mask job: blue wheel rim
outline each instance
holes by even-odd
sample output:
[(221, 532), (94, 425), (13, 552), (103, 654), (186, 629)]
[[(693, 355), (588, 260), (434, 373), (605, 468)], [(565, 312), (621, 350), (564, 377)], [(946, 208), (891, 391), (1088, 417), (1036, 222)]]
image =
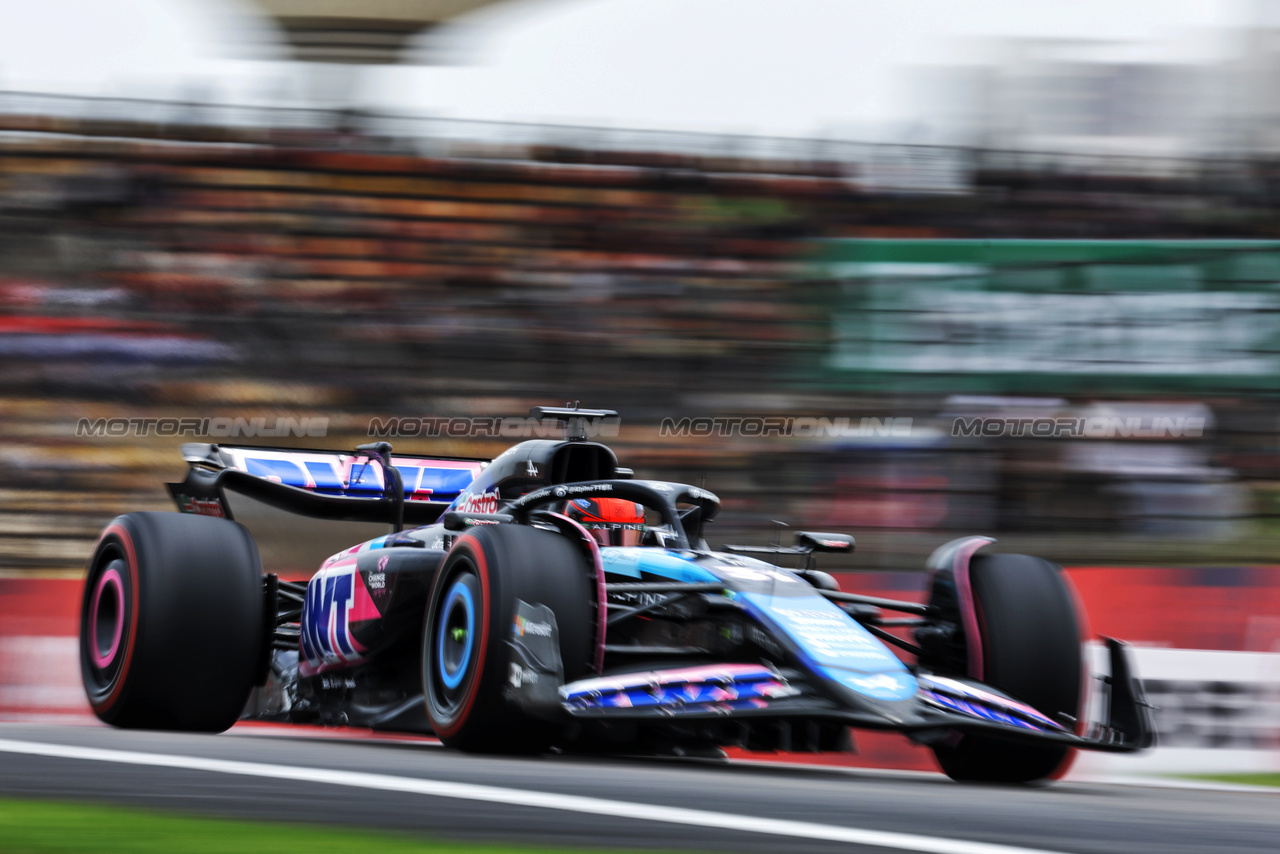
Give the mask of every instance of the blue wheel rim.
[[(467, 671), (472, 649), (475, 630), (475, 612), (472, 594), (464, 579), (459, 578), (450, 588), (440, 612), (441, 616), (436, 642), (436, 664), (444, 686), (450, 691), (455, 690), (461, 685)], [(461, 650), (454, 661), (446, 660), (446, 647), (452, 654), (459, 646)], [(461, 611), (461, 625), (454, 619), (455, 611)], [(464, 636), (460, 640), (455, 634), (460, 627)]]

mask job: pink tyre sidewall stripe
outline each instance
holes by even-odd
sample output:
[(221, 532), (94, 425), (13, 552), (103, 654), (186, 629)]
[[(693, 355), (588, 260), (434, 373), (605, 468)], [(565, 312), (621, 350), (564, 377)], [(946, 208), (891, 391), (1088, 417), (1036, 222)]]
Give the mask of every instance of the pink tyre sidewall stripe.
[[(107, 668), (114, 660), (119, 650), (124, 628), (125, 603), (122, 579), (116, 569), (111, 568), (101, 575), (95, 588), (90, 607), (90, 652), (94, 665), (100, 670)], [(117, 603), (111, 644), (105, 653), (101, 652), (98, 643), (98, 628), (99, 610), (102, 595), (108, 587), (113, 588)]]
[(976, 604), (972, 591), (970, 576), (970, 565), (972, 557), (981, 548), (989, 544), (989, 540), (976, 538), (956, 552), (953, 564), (953, 573), (963, 619), (967, 650), (968, 676), (979, 681), (983, 679), (983, 652), (982, 639), (976, 612)]
[(122, 606), (122, 612), (128, 610), (129, 625), (124, 634), (122, 659), (117, 673), (112, 678), (113, 686), (107, 697), (100, 700), (91, 699), (91, 705), (100, 716), (111, 709), (120, 698), (130, 671), (137, 634), (139, 609), (139, 574), (137, 554), (131, 534), (123, 524), (113, 523), (106, 528), (100, 536), (95, 554), (99, 554), (103, 544), (114, 536), (123, 548), (129, 576), (129, 593), (127, 607)]
[(597, 606), (597, 625), (592, 664), (593, 670), (597, 675), (603, 672), (607, 627), (607, 598), (602, 557), (597, 541), (585, 527), (570, 517), (557, 513), (551, 513), (554, 517), (577, 531), (589, 552), (595, 574)]

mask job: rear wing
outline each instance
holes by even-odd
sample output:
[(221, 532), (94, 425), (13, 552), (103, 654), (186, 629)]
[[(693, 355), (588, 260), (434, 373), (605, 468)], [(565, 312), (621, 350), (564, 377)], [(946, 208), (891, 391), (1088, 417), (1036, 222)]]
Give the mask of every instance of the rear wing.
[[(233, 518), (226, 494), (230, 491), (298, 515), (331, 520), (400, 524), (400, 511), (404, 524), (419, 525), (432, 524), (488, 464), (487, 460), (390, 454), (390, 446), (346, 451), (284, 449), (278, 448), (194, 443), (183, 445), (182, 452), (191, 469), (183, 482), (166, 484), (181, 512)], [(397, 502), (393, 477), (390, 489), (383, 463), (387, 458), (400, 477), (403, 499)]]

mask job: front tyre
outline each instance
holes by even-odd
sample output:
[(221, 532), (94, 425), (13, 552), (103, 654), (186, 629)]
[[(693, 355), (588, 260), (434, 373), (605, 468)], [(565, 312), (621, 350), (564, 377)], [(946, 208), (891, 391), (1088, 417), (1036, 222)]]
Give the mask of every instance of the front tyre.
[[(1074, 599), (1060, 567), (1046, 560), (1026, 555), (974, 555), (968, 572), (981, 639), (980, 672), (968, 674), (1053, 718), (1078, 717), (1082, 693), (1082, 646)], [(1066, 763), (1074, 749), (1061, 746), (1036, 746), (967, 733), (954, 744), (934, 746), (935, 755), (944, 772), (953, 779), (963, 781), (1026, 783), (1053, 777)]]
[(433, 603), (425, 652), (430, 655), (425, 674), (428, 689), (426, 696), (434, 730), (440, 734), (461, 729), (479, 695), (479, 683), (489, 651), (488, 636), (492, 622), (479, 608), (488, 604), (489, 595), (473, 555), (460, 556), (448, 565), (447, 584), (441, 587), (443, 600)]
[(547, 607), (554, 616), (565, 682), (585, 677), (591, 659), (595, 610), (592, 569), (580, 547), (560, 534), (524, 526), (500, 525), (473, 528), (457, 538), (437, 575), (426, 613), (422, 662), (426, 709), (434, 732), (448, 746), (472, 752), (532, 753), (546, 750), (556, 734), (555, 724), (532, 717), (511, 700), (507, 687), (513, 664), (509, 637), (517, 616), (517, 602)]
[(265, 619), (261, 569), (256, 546), (245, 528), (229, 520), (167, 512), (147, 512), (121, 515), (104, 529), (89, 563), (80, 617), (80, 658), (82, 678), (91, 707), (98, 718), (116, 727), (218, 732), (233, 726), (245, 705), (261, 661)]

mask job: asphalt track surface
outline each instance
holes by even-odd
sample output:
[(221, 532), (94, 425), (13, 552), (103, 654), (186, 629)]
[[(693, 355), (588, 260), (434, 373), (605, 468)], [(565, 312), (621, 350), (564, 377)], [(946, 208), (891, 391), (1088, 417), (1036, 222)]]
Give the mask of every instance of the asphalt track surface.
[(465, 756), (424, 740), (400, 741), (321, 737), (279, 729), (239, 729), (217, 736), (116, 731), (108, 728), (4, 724), (0, 726), (0, 793), (9, 796), (74, 800), (173, 810), (186, 813), (378, 828), (447, 839), (561, 846), (698, 851), (933, 851), (948, 854), (1011, 854), (1010, 847), (1045, 852), (1159, 852), (1273, 852), (1280, 848), (1280, 795), (1071, 783), (1036, 788), (959, 785), (930, 775), (708, 761), (570, 757), (496, 758)]

